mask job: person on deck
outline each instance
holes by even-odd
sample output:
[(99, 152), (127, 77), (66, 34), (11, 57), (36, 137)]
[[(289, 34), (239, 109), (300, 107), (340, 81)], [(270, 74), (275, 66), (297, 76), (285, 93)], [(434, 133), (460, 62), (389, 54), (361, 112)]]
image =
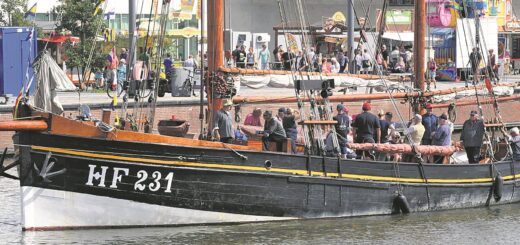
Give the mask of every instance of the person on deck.
[[(439, 118), (439, 127), (433, 132), (431, 134), (432, 141), (433, 145), (440, 146), (450, 146), (451, 144), (451, 131), (448, 125), (447, 124), (447, 120), (448, 120), (447, 116), (443, 114)], [(444, 156), (435, 155), (434, 158), (434, 163), (441, 164), (443, 163), (444, 157)]]
[(276, 116), (276, 119), (280, 121), (281, 122), (283, 122), (283, 117), (284, 119), (286, 112), (286, 108), (284, 107), (282, 107), (278, 109), (278, 112)]
[(286, 108), (286, 113), (282, 120), (283, 127), (285, 131), (287, 137), (291, 139), (291, 150), (293, 154), (296, 154), (297, 152), (296, 142), (298, 133), (297, 130), (297, 126), (296, 121), (299, 117), (299, 112), (294, 110), (290, 108)]
[(516, 161), (520, 161), (520, 131), (518, 127), (515, 127), (510, 130), (509, 141), (510, 144), (512, 149), (513, 156), (513, 160)]
[[(384, 144), (388, 143), (391, 135), (393, 135), (395, 128), (392, 122), (393, 113), (389, 112), (385, 113), (383, 110), (379, 110), (378, 114), (380, 125), (381, 135), (380, 140), (381, 138), (381, 143)], [(377, 160), (382, 161), (386, 160), (387, 155), (386, 153), (378, 152), (377, 156)]]
[(416, 114), (412, 120), (411, 124), (410, 125), (405, 131), (405, 135), (409, 135), (410, 136), (410, 140), (412, 141), (414, 145), (421, 145), (421, 142), (425, 132), (425, 128), (422, 123), (422, 116), (418, 114)]
[(337, 107), (337, 114), (334, 118), (337, 122), (336, 126), (335, 124), (335, 129), (338, 136), (337, 136), (341, 152), (341, 157), (343, 158), (347, 158), (347, 152), (348, 154), (347, 147), (348, 139), (348, 135), (350, 131), (350, 119), (348, 115), (347, 116), (348, 109), (342, 104), (338, 104)]
[(432, 145), (432, 141), (431, 134), (437, 130), (439, 120), (437, 116), (433, 114), (432, 110), (433, 108), (431, 104), (427, 104), (425, 108), (426, 108), (426, 114), (422, 115), (422, 123), (425, 129), (424, 135), (422, 139), (421, 145)]
[(283, 143), (286, 139), (286, 134), (281, 121), (274, 119), (271, 111), (268, 110), (263, 113), (263, 117), (265, 122), (263, 134), (261, 134), (262, 138), (263, 146), (264, 151), (270, 150), (269, 149), (270, 142), (275, 142), (277, 145), (277, 151), (282, 151)]
[(255, 108), (252, 113), (249, 113), (246, 117), (244, 123), (244, 125), (257, 126), (262, 126), (261, 119), (262, 114), (262, 110), (259, 108)]
[[(352, 124), (353, 130), (353, 136), (355, 140), (354, 143), (380, 143), (381, 138), (381, 132), (379, 119), (374, 114), (370, 113), (371, 108), (371, 104), (369, 102), (365, 102), (362, 106), (363, 113), (357, 115), (356, 118)], [(357, 151), (358, 158), (365, 154), (363, 151)], [(374, 160), (374, 156), (370, 153), (370, 157)]]
[[(423, 137), (425, 130), (424, 126), (422, 124), (422, 116), (418, 114), (416, 114), (412, 119), (410, 126), (406, 129), (405, 128), (404, 134), (409, 137), (406, 137), (411, 140), (411, 143), (416, 146), (421, 145), (421, 141)], [(404, 154), (403, 159), (404, 162), (414, 162), (414, 155), (412, 154)]]
[(483, 120), (480, 120), (478, 116), (479, 116), (477, 111), (471, 111), (469, 119), (464, 122), (460, 138), (460, 140), (465, 149), (468, 159), (468, 163), (473, 164), (480, 162), (480, 153), (483, 142), (483, 137), (485, 132), (485, 128)]
[(220, 142), (227, 143), (232, 143), (234, 134), (233, 124), (233, 120), (231, 114), (231, 110), (233, 105), (232, 101), (228, 99), (223, 102), (223, 108), (218, 111), (215, 115), (214, 123), (215, 127), (213, 130), (213, 134), (215, 138), (220, 140)]

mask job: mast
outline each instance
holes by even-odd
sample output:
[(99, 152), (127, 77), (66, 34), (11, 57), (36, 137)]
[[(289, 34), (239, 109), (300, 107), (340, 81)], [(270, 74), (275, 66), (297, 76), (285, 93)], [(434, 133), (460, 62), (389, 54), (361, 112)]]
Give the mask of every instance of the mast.
[(132, 74), (131, 69), (132, 69), (131, 65), (135, 64), (136, 56), (136, 24), (136, 4), (135, 0), (129, 0), (129, 51), (128, 49), (129, 56), (129, 60), (127, 60), (127, 74)]
[(215, 111), (219, 110), (222, 106), (222, 99), (215, 98), (215, 94), (213, 92), (213, 85), (212, 87), (213, 77), (217, 74), (218, 68), (224, 65), (224, 41), (223, 36), (224, 32), (224, 0), (213, 0), (211, 1), (207, 1), (207, 10), (208, 16), (207, 21), (208, 35), (207, 39), (208, 47), (208, 76), (206, 77), (208, 86), (206, 88), (208, 99), (208, 112), (209, 110), (208, 121), (208, 131), (213, 127), (213, 116)]
[(355, 16), (354, 9), (354, 0), (347, 0), (347, 23), (348, 33), (347, 37), (348, 41), (348, 56), (349, 62), (348, 66), (349, 68), (349, 72), (354, 75), (354, 48), (355, 50), (354, 43), (354, 20)]
[[(426, 69), (425, 62), (425, 48), (426, 20), (426, 5), (425, 0), (415, 0), (415, 10), (414, 17), (415, 15), (414, 28), (414, 60), (415, 68), (414, 72), (415, 78), (415, 87), (424, 93), (425, 89), (425, 73)], [(416, 105), (414, 109), (415, 113), (420, 113), (421, 111), (420, 105)]]

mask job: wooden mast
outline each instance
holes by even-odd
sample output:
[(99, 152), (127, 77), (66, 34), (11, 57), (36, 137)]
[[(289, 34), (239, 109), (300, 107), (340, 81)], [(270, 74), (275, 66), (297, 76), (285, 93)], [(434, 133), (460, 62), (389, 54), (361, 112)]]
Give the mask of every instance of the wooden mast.
[(218, 72), (218, 68), (224, 65), (224, 42), (223, 38), (224, 28), (224, 0), (212, 0), (207, 2), (207, 26), (208, 60), (208, 72), (206, 77), (206, 89), (208, 105), (208, 130), (210, 133), (213, 126), (213, 121), (214, 113), (222, 107), (222, 100), (215, 98), (212, 83), (214, 82), (213, 77)]
[[(415, 0), (415, 10), (414, 17), (415, 15), (414, 26), (414, 63), (415, 67), (414, 71), (415, 79), (415, 87), (419, 89), (423, 92), (425, 91), (425, 73), (426, 69), (425, 60), (425, 52), (426, 22), (426, 5), (425, 0)], [(421, 109), (420, 105), (416, 105), (414, 109), (416, 113), (421, 113)]]

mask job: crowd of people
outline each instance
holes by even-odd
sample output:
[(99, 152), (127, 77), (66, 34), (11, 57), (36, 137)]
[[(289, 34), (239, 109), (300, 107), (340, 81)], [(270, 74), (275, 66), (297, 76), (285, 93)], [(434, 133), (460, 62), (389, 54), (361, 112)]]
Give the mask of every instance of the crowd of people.
[[(422, 115), (418, 114), (413, 116), (406, 126), (393, 121), (393, 113), (379, 110), (376, 115), (372, 113), (372, 104), (366, 101), (362, 106), (362, 112), (356, 115), (349, 115), (349, 110), (344, 104), (337, 104), (336, 109), (334, 130), (330, 128), (323, 128), (327, 132), (324, 138), (325, 146), (325, 154), (329, 156), (339, 156), (346, 159), (369, 159), (381, 161), (395, 161), (435, 163), (441, 164), (449, 161), (442, 155), (425, 156), (421, 159), (417, 159), (415, 154), (385, 153), (379, 153), (359, 150), (355, 151), (349, 148), (349, 143), (411, 144), (415, 145), (452, 146), (454, 125), (448, 118), (447, 113), (443, 113), (439, 116), (435, 115), (431, 104), (425, 105), (426, 113)], [(297, 140), (298, 136), (297, 123), (300, 119), (299, 112), (289, 108), (280, 108), (275, 116), (269, 109), (263, 112), (261, 108), (256, 108), (247, 115), (243, 123), (245, 125), (263, 127), (263, 131), (256, 131), (255, 135), (262, 138), (263, 150), (270, 150), (270, 144), (276, 144), (276, 151), (282, 151), (283, 144), (290, 142), (293, 155), (297, 153)], [(469, 164), (479, 163), (482, 159), (481, 154), (485, 130), (484, 122), (479, 117), (479, 112), (472, 110), (468, 119), (464, 122), (460, 138), (460, 144), (464, 147)], [(214, 133), (221, 142), (232, 143), (236, 130), (240, 130), (240, 127), (234, 128), (231, 113), (233, 105), (231, 101), (226, 101), (223, 108), (216, 115)], [(510, 131), (510, 140), (515, 159), (520, 160), (520, 133), (517, 127)], [(333, 137), (336, 133), (339, 148), (335, 145)]]
[(349, 73), (349, 67), (352, 66), (354, 73), (359, 74), (377, 73), (381, 71), (385, 73), (402, 73), (411, 72), (413, 66), (412, 62), (413, 58), (413, 54), (410, 47), (405, 48), (404, 46), (396, 47), (392, 50), (387, 50), (386, 44), (381, 46), (373, 57), (368, 50), (361, 45), (355, 51), (353, 60), (349, 62), (348, 53), (339, 50), (331, 54), (323, 54), (316, 51), (314, 47), (309, 48), (308, 51), (295, 51), (287, 50), (281, 45), (277, 46), (271, 53), (264, 43), (259, 51), (255, 52), (251, 46), (247, 51), (245, 45), (236, 45), (235, 50), (226, 52), (226, 65), (241, 68), (251, 68), (265, 70), (269, 69), (280, 70), (311, 71), (315, 72), (338, 73)]

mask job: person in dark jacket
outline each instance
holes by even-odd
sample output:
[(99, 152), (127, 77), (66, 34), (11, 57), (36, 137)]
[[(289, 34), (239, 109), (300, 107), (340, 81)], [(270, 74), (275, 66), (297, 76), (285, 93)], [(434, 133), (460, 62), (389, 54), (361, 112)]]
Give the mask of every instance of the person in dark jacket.
[(422, 140), (421, 145), (432, 145), (432, 139), (431, 134), (436, 131), (438, 126), (439, 120), (437, 116), (432, 113), (433, 108), (431, 104), (427, 104), (425, 108), (426, 108), (427, 113), (423, 115), (422, 116), (422, 123), (425, 128), (424, 136), (423, 136)]
[(281, 121), (274, 118), (271, 111), (264, 111), (263, 117), (265, 121), (264, 126), (264, 131), (262, 135), (263, 149), (265, 151), (269, 150), (270, 142), (276, 142), (277, 146), (277, 151), (282, 151), (283, 143), (286, 139), (286, 134)]
[(338, 104), (337, 107), (337, 111), (338, 113), (334, 118), (337, 122), (336, 126), (335, 124), (335, 129), (338, 136), (337, 137), (341, 152), (341, 157), (343, 158), (347, 158), (347, 139), (350, 129), (349, 124), (350, 126), (350, 119), (347, 114), (348, 110), (346, 108), (343, 104)]
[[(439, 117), (439, 125), (435, 132), (432, 132), (431, 135), (432, 141), (432, 145), (441, 146), (450, 146), (451, 144), (451, 131), (447, 122), (448, 120), (447, 115), (443, 114)], [(434, 155), (434, 163), (441, 164), (443, 163), (445, 157), (441, 155)]]
[(483, 138), (485, 131), (484, 121), (479, 119), (478, 111), (471, 111), (470, 115), (470, 119), (469, 119), (464, 122), (460, 138), (461, 143), (463, 144), (470, 164), (478, 163), (480, 160), (480, 152), (483, 142)]
[[(353, 130), (353, 136), (356, 143), (380, 143), (381, 138), (380, 122), (376, 115), (370, 113), (371, 108), (371, 104), (368, 102), (364, 102), (362, 108), (363, 112), (357, 115), (356, 118), (352, 124)], [(358, 158), (364, 154), (368, 156), (374, 160), (375, 158), (373, 155), (367, 152), (357, 151)]]
[(297, 127), (296, 123), (297, 117), (298, 116), (294, 114), (299, 114), (298, 111), (294, 111), (294, 110), (290, 108), (286, 108), (285, 116), (282, 119), (283, 127), (285, 131), (287, 137), (291, 139), (291, 152), (294, 154), (298, 153), (297, 152), (296, 142), (298, 133), (297, 131)]

